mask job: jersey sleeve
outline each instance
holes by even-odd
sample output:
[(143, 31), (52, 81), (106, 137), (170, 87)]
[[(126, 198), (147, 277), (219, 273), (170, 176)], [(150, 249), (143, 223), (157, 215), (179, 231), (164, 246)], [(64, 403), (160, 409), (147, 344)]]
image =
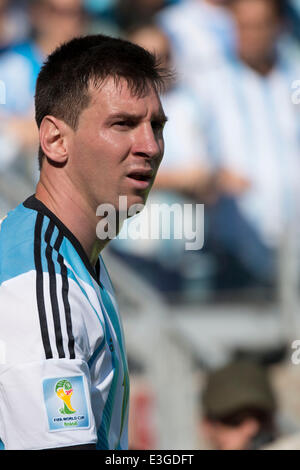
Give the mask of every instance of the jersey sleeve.
[(22, 363), (7, 367), (2, 372), (0, 378), (0, 411), (2, 424), (1, 429), (1, 438), (6, 450), (29, 450), (57, 448), (96, 443), (97, 439), (94, 419), (91, 407), (89, 374), (86, 363), (79, 360), (71, 361), (61, 360), (41, 361), (29, 363)]
[[(44, 272), (41, 280), (36, 271), (30, 271), (0, 284), (0, 338), (1, 346), (0, 369), (0, 438), (7, 450), (51, 449), (97, 443), (97, 432), (91, 402), (92, 388), (88, 360), (92, 338), (88, 338), (85, 329), (84, 315), (92, 314), (90, 304), (81, 290), (74, 282), (59, 275)], [(97, 334), (101, 341), (101, 328)]]

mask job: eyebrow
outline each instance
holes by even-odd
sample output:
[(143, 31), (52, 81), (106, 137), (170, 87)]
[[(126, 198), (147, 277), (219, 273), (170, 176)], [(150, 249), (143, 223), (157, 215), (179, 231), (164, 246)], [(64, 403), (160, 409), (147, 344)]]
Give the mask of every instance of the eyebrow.
[[(127, 112), (123, 111), (125, 112), (121, 112), (114, 114), (110, 115), (108, 119), (110, 120), (117, 119), (127, 119), (135, 121), (139, 121), (140, 117), (140, 115), (132, 113)], [(168, 117), (163, 113), (159, 113), (154, 115), (151, 120), (153, 121), (154, 120), (163, 124), (167, 122), (168, 121)]]

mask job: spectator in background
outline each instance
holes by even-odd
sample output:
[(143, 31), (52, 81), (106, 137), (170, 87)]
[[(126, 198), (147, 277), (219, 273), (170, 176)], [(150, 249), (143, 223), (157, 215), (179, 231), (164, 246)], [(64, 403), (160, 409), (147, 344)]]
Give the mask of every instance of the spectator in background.
[(140, 25), (147, 22), (151, 21), (156, 13), (166, 6), (178, 3), (186, 0), (115, 0), (116, 6), (116, 17), (119, 25), (121, 29), (127, 32), (132, 28)]
[(250, 361), (235, 361), (208, 374), (201, 400), (202, 412), (202, 432), (209, 445), (216, 450), (257, 450), (274, 441), (279, 433), (275, 418), (277, 410), (275, 395), (268, 377), (267, 372), (262, 366)]
[[(28, 178), (28, 184), (20, 193), (17, 200), (12, 200), (12, 206), (24, 199), (29, 190), (35, 182), (37, 170), (35, 166), (36, 159), (31, 157), (36, 156), (38, 144), (38, 134), (34, 119), (34, 109), (33, 105), (36, 79), (45, 57), (61, 43), (83, 33), (85, 24), (82, 0), (31, 0), (29, 6), (29, 15), (32, 30), (29, 39), (14, 46), (0, 56), (0, 79), (4, 82), (6, 89), (6, 102), (0, 111), (0, 177), (2, 172), (8, 172), (12, 167), (17, 167), (18, 173), (27, 174)], [(16, 188), (15, 194), (19, 194)], [(14, 168), (12, 174), (16, 173)]]
[(234, 25), (226, 7), (229, 0), (187, 0), (177, 5), (163, 9), (156, 17), (158, 23), (166, 33), (170, 40), (175, 64), (179, 75), (183, 80), (193, 74), (200, 74), (209, 67), (213, 67), (217, 65), (233, 52), (235, 45)]
[(276, 47), (282, 24), (281, 2), (277, 0), (231, 0), (232, 13), (236, 23), (238, 37), (237, 56), (213, 70), (194, 78), (194, 90), (197, 94), (207, 123), (205, 135), (207, 151), (210, 157), (211, 171), (215, 173), (214, 186), (216, 201), (211, 208), (209, 240), (215, 253), (219, 256), (221, 268), (218, 287), (239, 287), (253, 283), (263, 285), (271, 285), (275, 282), (277, 270), (276, 255), (289, 224), (298, 219), (300, 160), (300, 121), (299, 108), (291, 102), (291, 84), (300, 74), (298, 64), (277, 53)]
[(25, 115), (32, 112), (32, 107), (36, 78), (45, 57), (58, 45), (83, 32), (84, 22), (82, 0), (31, 0), (30, 7), (31, 34), (29, 39), (15, 46), (6, 54), (1, 57), (0, 64), (0, 73), (2, 78), (7, 85), (7, 91), (6, 110), (15, 114)]
[(8, 0), (0, 0), (0, 54), (13, 44), (22, 39), (23, 39), (28, 31), (28, 26), (25, 19), (25, 15), (19, 10), (11, 7), (13, 2), (8, 2)]

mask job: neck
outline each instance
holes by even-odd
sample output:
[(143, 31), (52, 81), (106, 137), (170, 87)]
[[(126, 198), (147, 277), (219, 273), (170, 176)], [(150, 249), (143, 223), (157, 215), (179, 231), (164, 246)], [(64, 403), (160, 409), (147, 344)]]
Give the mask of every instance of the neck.
[(259, 74), (263, 76), (265, 76), (269, 74), (273, 69), (275, 64), (275, 59), (270, 57), (270, 58), (259, 61), (253, 61), (249, 60), (246, 58), (241, 57), (241, 60), (249, 67)]
[(46, 161), (42, 164), (46, 166), (48, 171), (41, 170), (41, 176), (36, 189), (36, 198), (40, 200), (48, 209), (56, 215), (67, 228), (71, 231), (81, 244), (89, 259), (92, 265), (95, 266), (100, 253), (108, 242), (97, 238), (96, 233), (96, 227), (99, 219), (96, 215), (96, 209), (90, 206), (86, 200), (80, 193), (80, 192), (66, 176), (62, 168), (53, 170)]

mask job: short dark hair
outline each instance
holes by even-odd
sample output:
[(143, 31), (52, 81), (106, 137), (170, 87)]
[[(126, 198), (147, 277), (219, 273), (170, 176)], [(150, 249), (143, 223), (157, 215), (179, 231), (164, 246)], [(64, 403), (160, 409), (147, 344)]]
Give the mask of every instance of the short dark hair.
[[(98, 88), (108, 77), (114, 78), (116, 85), (123, 77), (126, 81), (129, 88), (134, 96), (143, 96), (147, 91), (150, 83), (158, 93), (162, 92), (171, 76), (171, 72), (162, 68), (156, 56), (137, 45), (125, 40), (99, 34), (75, 38), (56, 49), (47, 59), (38, 76), (35, 97), (35, 114), (37, 126), (40, 127), (43, 118), (47, 115), (52, 115), (64, 121), (72, 128), (76, 129), (80, 113), (89, 105), (90, 99), (89, 89), (91, 84)], [(41, 169), (44, 155), (40, 145), (39, 152), (39, 164)]]

